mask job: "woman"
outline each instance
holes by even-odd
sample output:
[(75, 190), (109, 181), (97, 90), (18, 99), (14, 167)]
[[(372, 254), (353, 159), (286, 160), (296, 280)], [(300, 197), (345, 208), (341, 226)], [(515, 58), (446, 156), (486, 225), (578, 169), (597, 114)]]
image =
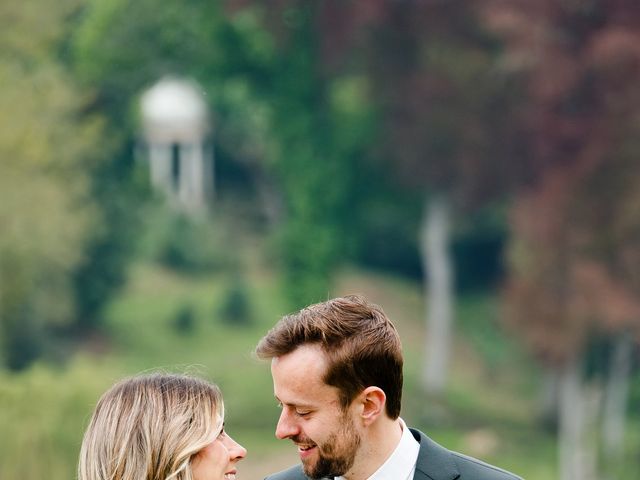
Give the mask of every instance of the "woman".
[(78, 480), (235, 480), (236, 463), (246, 455), (246, 450), (224, 432), (224, 407), (221, 393), (218, 387), (203, 380), (183, 375), (163, 374), (140, 375), (121, 381), (108, 390), (98, 402), (82, 443), (78, 469)]

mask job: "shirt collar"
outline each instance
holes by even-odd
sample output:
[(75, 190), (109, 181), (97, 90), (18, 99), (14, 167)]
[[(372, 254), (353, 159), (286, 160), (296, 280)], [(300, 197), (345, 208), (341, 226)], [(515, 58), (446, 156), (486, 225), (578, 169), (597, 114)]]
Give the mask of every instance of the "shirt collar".
[[(420, 447), (419, 443), (413, 436), (403, 420), (399, 418), (402, 429), (402, 435), (400, 440), (394, 451), (387, 459), (367, 480), (406, 480), (411, 479), (414, 473)], [(335, 480), (344, 480), (344, 477), (335, 477)]]

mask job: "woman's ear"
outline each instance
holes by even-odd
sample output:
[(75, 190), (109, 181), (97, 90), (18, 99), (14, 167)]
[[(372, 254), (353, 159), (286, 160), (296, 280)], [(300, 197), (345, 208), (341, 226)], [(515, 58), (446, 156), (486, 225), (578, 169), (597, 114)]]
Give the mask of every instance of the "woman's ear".
[(371, 386), (366, 388), (361, 392), (360, 397), (362, 408), (361, 413), (361, 417), (365, 426), (369, 425), (375, 421), (381, 414), (384, 414), (386, 402), (386, 395), (383, 390), (378, 387)]

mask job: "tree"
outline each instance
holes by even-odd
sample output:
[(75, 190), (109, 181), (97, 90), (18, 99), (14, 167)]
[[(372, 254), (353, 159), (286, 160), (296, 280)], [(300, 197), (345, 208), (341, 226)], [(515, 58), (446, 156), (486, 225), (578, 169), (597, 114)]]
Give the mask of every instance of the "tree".
[[(278, 252), (282, 260), (286, 293), (295, 307), (326, 296), (331, 271), (344, 248), (338, 212), (343, 212), (345, 185), (351, 174), (343, 162), (356, 154), (353, 145), (359, 141), (358, 134), (341, 128), (350, 115), (349, 106), (338, 102), (345, 84), (329, 82), (323, 74), (317, 51), (319, 33), (314, 26), (316, 5), (305, 2), (283, 2), (268, 9), (245, 2), (228, 2), (233, 7), (225, 12), (219, 2), (163, 3), (163, 9), (155, 8), (157, 2), (148, 0), (134, 3), (96, 2), (88, 12), (77, 39), (78, 69), (82, 76), (97, 89), (98, 108), (107, 108), (114, 127), (131, 136), (133, 122), (128, 113), (137, 92), (163, 74), (176, 73), (193, 77), (206, 88), (221, 133), (216, 139), (226, 153), (249, 165), (268, 205), (283, 205), (270, 217), (278, 222)], [(274, 200), (272, 183), (282, 191), (282, 201)], [(152, 42), (148, 31), (157, 32)]]
[[(285, 1), (271, 2), (266, 16), (270, 31), (275, 32), (275, 69), (268, 84), (277, 86), (268, 102), (273, 112), (274, 135), (281, 150), (274, 158), (281, 177), (289, 214), (284, 236), (286, 271), (291, 276), (286, 288), (301, 303), (309, 303), (303, 291), (324, 293), (322, 288), (344, 246), (334, 240), (348, 230), (335, 213), (339, 208), (354, 213), (358, 208), (356, 172), (373, 168), (358, 163), (356, 155), (376, 158), (386, 178), (395, 177), (401, 189), (417, 191), (424, 201), (420, 242), (425, 273), (429, 315), (425, 385), (434, 395), (442, 392), (447, 374), (453, 307), (453, 282), (449, 250), (452, 215), (500, 196), (511, 169), (501, 143), (491, 142), (491, 137), (507, 130), (506, 103), (510, 89), (505, 77), (493, 64), (495, 45), (477, 26), (470, 2), (396, 2), (372, 0), (359, 3), (328, 1), (310, 6), (307, 2)], [(355, 108), (349, 112), (347, 125), (340, 122), (346, 103), (331, 102), (341, 85), (357, 85)], [(305, 287), (305, 280), (322, 281), (314, 287)], [(349, 130), (362, 132), (344, 139)], [(379, 129), (371, 130), (376, 121)]]
[(101, 126), (96, 119), (80, 119), (87, 98), (76, 89), (72, 79), (57, 56), (58, 48), (68, 28), (67, 17), (78, 8), (80, 2), (68, 0), (51, 7), (45, 3), (4, 2), (0, 8), (0, 16), (14, 20), (5, 24), (0, 35), (0, 74), (3, 86), (0, 96), (0, 154), (3, 160), (0, 166), (0, 231), (0, 332), (2, 363), (13, 369), (24, 368), (42, 353), (52, 330), (57, 327), (68, 325), (74, 313), (71, 273), (82, 260), (89, 233), (96, 225), (96, 210), (88, 189), (88, 167), (95, 155), (95, 147)]
[(273, 56), (266, 72), (270, 90), (260, 87), (265, 78), (250, 77), (256, 90), (268, 107), (271, 138), (274, 144), (266, 159), (272, 167), (283, 192), (285, 215), (280, 234), (280, 250), (283, 261), (286, 294), (295, 308), (326, 297), (334, 267), (347, 256), (349, 227), (356, 191), (358, 158), (364, 151), (369, 131), (368, 110), (365, 99), (358, 91), (362, 81), (349, 70), (332, 69), (324, 44), (326, 36), (326, 14), (331, 5), (296, 1), (273, 2), (263, 18), (268, 31), (273, 35)]
[(87, 110), (106, 117), (105, 136), (109, 138), (101, 161), (92, 168), (92, 193), (105, 220), (101, 228), (93, 232), (88, 254), (73, 276), (76, 290), (77, 326), (82, 331), (92, 330), (99, 325), (103, 308), (125, 280), (127, 266), (137, 251), (137, 240), (143, 236), (141, 216), (149, 198), (148, 185), (136, 164), (134, 156), (137, 143), (137, 100), (142, 91), (165, 74), (202, 75), (214, 66), (222, 52), (215, 47), (225, 44), (215, 35), (221, 35), (220, 23), (222, 18), (218, 2), (192, 2), (185, 6), (182, 2), (161, 2), (144, 0), (138, 2), (102, 1), (92, 2), (83, 12), (70, 45), (72, 69), (84, 87), (93, 92), (94, 98)]
[[(596, 474), (596, 446), (587, 440), (587, 418), (595, 418), (585, 400), (596, 384), (588, 381), (596, 376), (608, 376), (603, 366), (587, 367), (597, 351), (594, 339), (605, 335), (605, 349), (615, 352), (610, 358), (623, 367), (608, 370), (617, 373), (606, 382), (605, 400), (608, 420), (620, 415), (624, 408), (625, 381), (619, 373), (629, 372), (628, 336), (637, 330), (639, 314), (637, 273), (638, 238), (638, 195), (631, 179), (637, 172), (639, 95), (636, 87), (640, 73), (637, 25), (640, 20), (638, 9), (625, 2), (593, 2), (586, 4), (525, 2), (490, 2), (484, 18), (505, 40), (504, 64), (521, 79), (528, 97), (516, 121), (525, 127), (518, 140), (527, 146), (530, 178), (515, 203), (512, 217), (511, 278), (506, 294), (512, 323), (544, 364), (560, 373), (560, 453), (562, 478), (593, 478)], [(595, 464), (584, 464), (585, 453)]]
[(460, 0), (452, 2), (399, 2), (371, 0), (352, 9), (354, 30), (361, 33), (352, 37), (365, 39), (357, 46), (364, 52), (366, 67), (371, 83), (371, 91), (379, 116), (379, 131), (374, 144), (383, 152), (380, 167), (393, 171), (393, 176), (402, 187), (417, 192), (424, 199), (419, 242), (423, 268), (427, 314), (427, 336), (423, 387), (434, 395), (442, 394), (446, 383), (452, 338), (454, 291), (453, 267), (450, 251), (452, 225), (456, 217), (502, 197), (512, 173), (505, 148), (509, 144), (492, 141), (510, 129), (507, 115), (511, 88), (508, 78), (494, 63), (497, 44), (480, 28), (475, 13), (476, 4)]

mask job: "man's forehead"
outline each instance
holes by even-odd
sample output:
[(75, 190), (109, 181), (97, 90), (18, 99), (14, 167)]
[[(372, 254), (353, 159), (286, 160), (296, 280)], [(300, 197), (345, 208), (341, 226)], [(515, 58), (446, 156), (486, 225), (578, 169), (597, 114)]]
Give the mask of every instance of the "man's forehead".
[(318, 374), (323, 375), (326, 370), (327, 364), (327, 358), (325, 353), (318, 344), (305, 344), (298, 347), (289, 353), (272, 358), (271, 365), (272, 370), (277, 369), (290, 371), (290, 373), (294, 373), (298, 371), (302, 371), (308, 374)]
[(326, 370), (326, 357), (319, 347), (313, 346), (303, 346), (288, 354), (273, 358), (271, 367), (274, 386), (274, 394), (279, 401), (286, 404), (319, 403), (316, 399), (323, 403), (327, 401), (332, 401), (338, 397), (338, 389), (323, 382)]

